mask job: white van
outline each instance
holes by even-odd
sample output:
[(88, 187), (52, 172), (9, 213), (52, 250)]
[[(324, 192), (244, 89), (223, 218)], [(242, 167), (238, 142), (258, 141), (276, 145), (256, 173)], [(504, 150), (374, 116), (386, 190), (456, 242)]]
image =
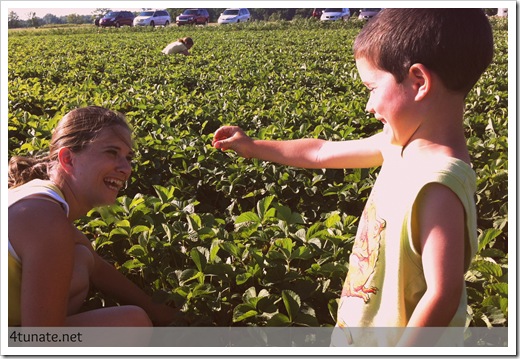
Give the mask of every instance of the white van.
[(136, 17), (133, 22), (134, 26), (149, 26), (154, 27), (157, 25), (168, 26), (171, 22), (171, 18), (169, 13), (165, 10), (145, 10)]
[(249, 10), (245, 8), (231, 8), (227, 9), (219, 16), (218, 21), (219, 24), (237, 23), (249, 21), (251, 16)]
[(350, 16), (350, 9), (348, 8), (328, 8), (323, 11), (321, 16), (320, 19), (322, 21), (328, 21), (345, 20), (343, 21), (349, 20)]

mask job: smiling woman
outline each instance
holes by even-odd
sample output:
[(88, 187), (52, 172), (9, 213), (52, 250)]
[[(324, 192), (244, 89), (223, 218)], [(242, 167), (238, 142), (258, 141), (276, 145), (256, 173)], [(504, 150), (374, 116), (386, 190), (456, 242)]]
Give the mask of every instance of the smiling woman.
[[(92, 106), (73, 110), (62, 118), (52, 136), (48, 155), (35, 158), (14, 156), (9, 162), (9, 207), (8, 211), (9, 263), (9, 326), (147, 326), (171, 323), (176, 312), (174, 308), (153, 302), (145, 293), (106, 262), (95, 252), (86, 236), (75, 227), (73, 222), (94, 207), (113, 204), (131, 173), (131, 160), (133, 156), (131, 130), (122, 114), (99, 107)], [(90, 282), (99, 290), (116, 298), (126, 305), (81, 312), (81, 308), (89, 290)]]

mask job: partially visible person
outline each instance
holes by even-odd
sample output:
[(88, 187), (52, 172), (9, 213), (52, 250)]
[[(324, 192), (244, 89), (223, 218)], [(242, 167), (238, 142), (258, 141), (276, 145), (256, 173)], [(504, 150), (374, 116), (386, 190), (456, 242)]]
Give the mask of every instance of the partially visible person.
[(190, 55), (190, 54), (189, 50), (192, 48), (194, 43), (192, 38), (190, 37), (179, 38), (178, 40), (167, 45), (161, 52), (167, 55), (173, 54), (177, 54)]
[[(113, 326), (148, 327), (154, 325), (170, 325), (179, 311), (167, 305), (154, 303), (148, 295), (97, 254), (84, 234), (74, 225), (74, 221), (83, 216), (94, 207), (113, 204), (131, 174), (132, 147), (131, 130), (123, 115), (101, 107), (91, 106), (70, 111), (60, 121), (52, 136), (48, 155), (37, 157), (12, 157), (9, 163), (8, 223), (8, 326), (39, 327), (54, 327), (65, 326), (86, 327), (95, 326), (100, 327)], [(80, 312), (91, 285), (119, 301), (123, 305)]]
[(237, 126), (223, 126), (214, 134), (213, 145), (216, 149), (233, 150), (242, 157), (259, 159), (302, 168), (355, 168), (382, 167), (362, 213), (349, 261), (349, 267), (339, 302), (336, 330), (331, 346), (457, 346), (463, 344), (463, 330), (466, 323), (467, 297), (464, 274), (478, 248), (476, 208), (475, 204), (476, 176), (472, 167), (464, 130), (464, 100), (493, 58), (493, 36), (490, 24), (482, 9), (384, 9), (363, 28), (354, 43), (354, 58), (361, 79), (370, 92), (366, 108), (382, 124), (383, 130), (369, 138), (338, 141), (329, 141), (313, 138), (290, 140), (260, 140), (251, 138)]

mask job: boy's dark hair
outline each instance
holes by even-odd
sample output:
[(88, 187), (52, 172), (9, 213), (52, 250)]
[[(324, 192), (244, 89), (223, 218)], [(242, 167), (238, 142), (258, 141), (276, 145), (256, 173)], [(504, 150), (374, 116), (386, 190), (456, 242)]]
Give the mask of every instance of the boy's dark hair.
[(364, 26), (354, 42), (354, 58), (364, 58), (371, 62), (377, 67), (393, 74), (399, 84), (407, 75), (410, 67), (414, 64), (419, 63), (424, 65), (438, 75), (448, 89), (466, 94), (471, 90), (491, 61), (493, 56), (493, 36), (491, 26), (484, 12), (480, 9), (384, 9)]

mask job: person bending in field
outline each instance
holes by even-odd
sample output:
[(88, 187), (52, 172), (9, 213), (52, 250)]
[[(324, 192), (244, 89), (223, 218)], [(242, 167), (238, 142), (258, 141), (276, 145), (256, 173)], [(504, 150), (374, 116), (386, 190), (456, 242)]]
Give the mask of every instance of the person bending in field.
[[(48, 156), (31, 158), (18, 156), (11, 158), (9, 165), (8, 218), (8, 326), (48, 327), (63, 326), (87, 327), (122, 326), (138, 327), (171, 324), (178, 310), (165, 305), (153, 303), (150, 297), (96, 253), (86, 236), (72, 223), (94, 207), (113, 204), (131, 174), (132, 146), (131, 131), (123, 115), (100, 107), (91, 106), (72, 110), (62, 118), (52, 136)], [(80, 312), (89, 290), (89, 282), (101, 291), (116, 298), (124, 305)]]
[(191, 37), (186, 37), (178, 39), (178, 40), (167, 45), (161, 52), (167, 55), (173, 54), (177, 54), (177, 53), (185, 55), (190, 55), (189, 51), (193, 46), (194, 43)]
[[(255, 158), (303, 168), (364, 168), (382, 166), (362, 214), (350, 257), (348, 272), (339, 302), (336, 329), (331, 346), (354, 345), (384, 346), (436, 344), (461, 345), (460, 337), (440, 334), (422, 336), (422, 330), (408, 330), (404, 327), (465, 327), (467, 300), (464, 275), (477, 249), (476, 208), (474, 200), (476, 177), (471, 165), (463, 127), (464, 104), (466, 96), (490, 63), (493, 55), (493, 39), (491, 27), (484, 13), (479, 9), (384, 9), (363, 28), (356, 38), (353, 48), (357, 69), (370, 94), (366, 108), (383, 126), (382, 131), (368, 138), (356, 140), (328, 141), (313, 138), (282, 141), (251, 139), (237, 126), (223, 126), (214, 133), (213, 146), (218, 149), (235, 151), (244, 158)], [(380, 331), (372, 330), (375, 335), (356, 335), (354, 328), (363, 328), (362, 333), (368, 334), (367, 327), (399, 327), (403, 330)]]

